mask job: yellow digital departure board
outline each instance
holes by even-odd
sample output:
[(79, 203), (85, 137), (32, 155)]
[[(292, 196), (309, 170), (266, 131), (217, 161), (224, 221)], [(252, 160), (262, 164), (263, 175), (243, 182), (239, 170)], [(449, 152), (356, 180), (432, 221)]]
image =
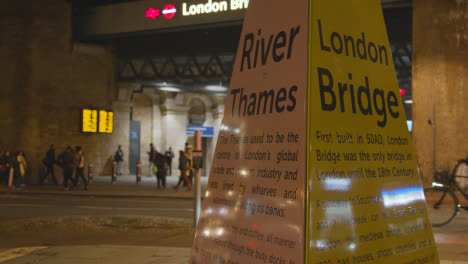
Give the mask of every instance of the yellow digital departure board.
[(82, 131), (84, 132), (88, 132), (93, 133), (97, 132), (97, 123), (98, 119), (97, 114), (97, 110), (85, 109), (83, 109), (82, 114)]
[(104, 110), (100, 110), (99, 113), (99, 132), (102, 133), (112, 133), (113, 131), (113, 112), (106, 111)]
[[(100, 110), (90, 109), (82, 109), (82, 132), (93, 133), (113, 133), (113, 112), (111, 111)], [(99, 116), (98, 114), (99, 111)]]

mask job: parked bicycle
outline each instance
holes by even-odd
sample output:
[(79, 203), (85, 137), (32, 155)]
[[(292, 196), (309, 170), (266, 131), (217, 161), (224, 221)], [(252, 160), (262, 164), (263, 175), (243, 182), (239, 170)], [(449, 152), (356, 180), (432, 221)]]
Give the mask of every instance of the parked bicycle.
[(434, 178), (434, 182), (432, 183), (432, 187), (426, 188), (424, 191), (426, 199), (428, 215), (431, 221), (433, 227), (440, 227), (448, 224), (459, 214), (460, 208), (468, 211), (468, 206), (464, 206), (460, 205), (459, 200), (455, 192), (459, 191), (468, 202), (468, 192), (461, 187), (456, 179), (468, 178), (468, 176), (457, 175), (459, 169), (462, 164), (468, 164), (468, 159), (461, 159), (457, 164), (450, 175), (441, 173), (437, 173)]

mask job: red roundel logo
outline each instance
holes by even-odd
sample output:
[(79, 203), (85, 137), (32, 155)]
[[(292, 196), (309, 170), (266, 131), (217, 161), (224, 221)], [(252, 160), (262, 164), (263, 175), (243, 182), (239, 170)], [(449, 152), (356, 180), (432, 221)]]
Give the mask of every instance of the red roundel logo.
[(170, 19), (174, 17), (176, 13), (177, 10), (176, 9), (174, 5), (170, 4), (169, 4), (165, 6), (162, 12), (163, 15), (168, 19)]

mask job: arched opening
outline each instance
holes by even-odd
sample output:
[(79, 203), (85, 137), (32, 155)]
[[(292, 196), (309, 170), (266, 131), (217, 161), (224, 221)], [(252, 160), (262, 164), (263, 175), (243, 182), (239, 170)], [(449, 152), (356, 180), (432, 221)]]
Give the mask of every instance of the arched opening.
[(190, 125), (197, 125), (202, 126), (205, 122), (206, 116), (205, 109), (205, 105), (203, 101), (197, 98), (191, 100), (190, 105), (189, 115), (188, 116)]

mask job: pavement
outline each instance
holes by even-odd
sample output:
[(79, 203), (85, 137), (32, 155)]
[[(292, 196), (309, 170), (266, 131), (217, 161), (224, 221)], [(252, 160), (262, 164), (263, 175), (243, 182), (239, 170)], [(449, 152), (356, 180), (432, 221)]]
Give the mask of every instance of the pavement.
[[(164, 214), (165, 218), (170, 217), (177, 219), (191, 218), (193, 211), (192, 199), (194, 195), (193, 191), (188, 191), (182, 187), (177, 190), (172, 189), (179, 181), (179, 176), (167, 176), (166, 181), (166, 189), (158, 189), (155, 177), (143, 176), (140, 184), (136, 184), (136, 175), (117, 176), (117, 183), (111, 184), (111, 176), (95, 176), (87, 191), (82, 190), (82, 184), (77, 190), (65, 191), (63, 187), (46, 184), (42, 185), (28, 185), (18, 190), (10, 192), (6, 186), (0, 186), (0, 194), (11, 198), (1, 202), (1, 207), (5, 213), (0, 219), (13, 221), (21, 219), (19, 215), (26, 217), (36, 217), (40, 216), (57, 217), (56, 212), (60, 215), (69, 215), (76, 218), (80, 215), (93, 215), (97, 216), (110, 214), (126, 215), (131, 214), (142, 216), (161, 217), (156, 214)], [(160, 244), (156, 241), (147, 242), (152, 235), (154, 240), (162, 240), (167, 244), (175, 245), (180, 239), (188, 236), (163, 232), (162, 234), (145, 234), (131, 233), (119, 235), (115, 233), (104, 233), (98, 234), (105, 242), (113, 238), (124, 239), (131, 245), (123, 245), (126, 241), (118, 241), (113, 245), (85, 245), (45, 246), (38, 242), (36, 246), (25, 246), (10, 248), (0, 248), (0, 263), (21, 264), (36, 263), (40, 264), (111, 263), (115, 264), (126, 263), (160, 263), (175, 264), (188, 263), (190, 252), (191, 237), (186, 239), (185, 243), (178, 243), (184, 247), (144, 246), (135, 244), (149, 243)], [(204, 191), (208, 177), (201, 177), (202, 192)], [(131, 198), (137, 207), (120, 202)], [(12, 214), (12, 208), (22, 209), (23, 213), (16, 215)], [(87, 240), (76, 234), (68, 234), (77, 240)], [(36, 241), (33, 237), (21, 240)], [(36, 200), (37, 204), (32, 204), (31, 199)]]
[[(70, 264), (99, 264), (103, 263), (124, 264), (130, 263), (149, 264), (184, 264), (189, 263), (190, 253), (191, 248), (161, 247), (125, 246), (105, 245), (98, 246), (70, 246), (46, 247), (31, 247), (0, 250), (0, 263), (17, 264), (61, 264), (65, 263)], [(440, 264), (468, 264), (467, 259), (461, 260), (445, 260), (441, 259)]]
[[(61, 185), (57, 186), (47, 184), (41, 185), (29, 185), (12, 192), (10, 192), (6, 186), (0, 185), (0, 194), (12, 193), (18, 195), (34, 195), (79, 196), (84, 196), (107, 197), (111, 198), (116, 197), (149, 198), (162, 198), (185, 199), (192, 199), (194, 195), (193, 191), (187, 191), (185, 187), (181, 187), (177, 190), (172, 189), (178, 184), (179, 176), (168, 176), (166, 179), (166, 189), (157, 189), (157, 182), (155, 177), (143, 176), (140, 184), (136, 184), (136, 175), (123, 175), (117, 177), (117, 182), (114, 184), (111, 183), (111, 176), (95, 176), (87, 191), (83, 190), (82, 185), (75, 190), (69, 191), (65, 191)], [(209, 177), (201, 177), (202, 193), (204, 192)]]
[[(124, 197), (112, 198), (96, 196), (68, 196), (68, 197), (52, 195), (0, 195), (0, 229), (2, 222), (26, 219), (64, 217), (105, 217), (110, 216), (131, 217), (187, 219), (192, 220), (194, 213), (194, 203), (192, 199), (153, 198), (142, 198)], [(2, 243), (0, 239), (0, 249)]]
[(100, 245), (102, 246), (81, 246), (45, 247), (35, 247), (11, 249), (0, 251), (0, 263), (17, 264), (39, 263), (56, 264), (100, 264), (104, 263), (123, 264), (133, 263), (144, 264), (187, 264), (190, 256), (190, 248), (158, 247), (126, 246)]
[[(176, 218), (190, 218), (192, 211), (190, 204), (193, 197), (193, 191), (188, 192), (182, 188), (177, 191), (172, 188), (178, 182), (178, 177), (174, 176), (167, 177), (167, 186), (165, 190), (157, 189), (155, 177), (143, 177), (140, 185), (136, 184), (135, 176), (119, 176), (116, 184), (111, 184), (111, 176), (96, 176), (88, 191), (79, 190), (65, 191), (60, 187), (47, 185), (43, 186), (27, 186), (21, 190), (5, 197), (12, 197), (3, 206), (5, 210), (9, 206), (19, 208), (17, 203), (22, 203), (22, 209), (31, 214), (35, 213), (34, 209), (29, 209), (29, 200), (41, 197), (53, 197), (44, 199), (52, 199), (61, 200), (63, 196), (70, 196), (66, 205), (59, 202), (48, 201), (46, 208), (43, 202), (36, 202), (43, 207), (38, 207), (36, 212), (55, 210), (64, 214), (67, 207), (78, 215), (91, 213), (96, 215), (107, 214), (106, 210), (117, 213), (147, 215), (154, 218), (159, 213), (167, 216), (172, 212)], [(183, 245), (178, 242), (182, 237), (175, 235), (163, 243), (157, 243), (158, 237), (149, 232), (145, 238), (141, 233), (127, 234), (112, 233), (108, 235), (111, 239), (96, 242), (92, 245), (88, 242), (73, 244), (49, 244), (33, 243), (25, 245), (8, 246), (4, 249), (0, 248), (0, 263), (13, 264), (19, 263), (24, 264), (32, 263), (43, 264), (68, 263), (115, 263), (165, 263), (169, 264), (188, 263), (190, 253), (191, 235), (186, 234), (182, 239), (187, 242)], [(441, 264), (468, 264), (468, 212), (462, 211), (458, 217), (447, 226), (433, 229)], [(136, 199), (135, 205), (124, 206), (113, 200), (130, 200), (129, 198)], [(207, 177), (202, 177), (202, 188), (206, 187)], [(123, 241), (112, 240), (112, 236), (123, 237)], [(0, 193), (8, 193), (7, 189), (2, 185)], [(174, 205), (170, 203), (178, 203), (178, 211), (173, 211)], [(83, 204), (82, 199), (91, 199), (88, 204)], [(163, 239), (168, 235), (164, 233), (159, 236)], [(16, 197), (21, 197), (21, 201), (15, 201)], [(89, 210), (83, 213), (79, 210)], [(105, 241), (116, 241), (110, 243)]]

